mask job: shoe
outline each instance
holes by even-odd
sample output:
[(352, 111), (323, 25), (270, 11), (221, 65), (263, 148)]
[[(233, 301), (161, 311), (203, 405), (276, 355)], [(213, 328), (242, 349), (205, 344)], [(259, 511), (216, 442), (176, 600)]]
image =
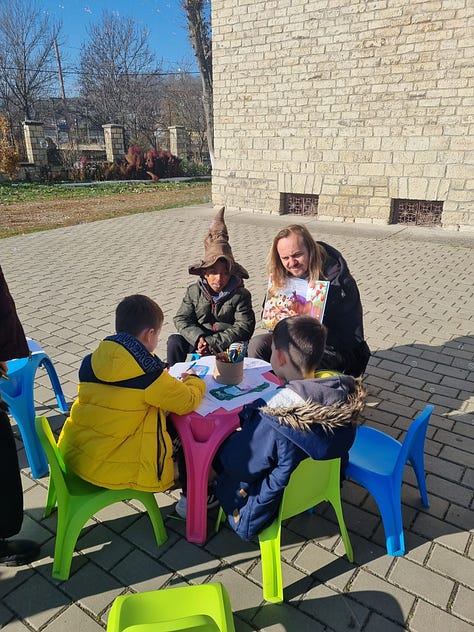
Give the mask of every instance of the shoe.
[(17, 566), (30, 563), (38, 557), (40, 550), (40, 545), (33, 541), (20, 539), (16, 540), (0, 540), (0, 565), (9, 566)]
[(185, 519), (186, 517), (187, 503), (187, 499), (185, 495), (181, 494), (180, 498), (176, 504), (175, 508), (175, 512), (182, 518)]
[(216, 496), (212, 493), (209, 493), (207, 499), (207, 510), (212, 509), (218, 506), (219, 506), (219, 501)]
[[(187, 497), (181, 494), (180, 498), (176, 504), (175, 508), (175, 512), (182, 518), (186, 518), (187, 504)], [(207, 510), (217, 507), (219, 504), (217, 497), (213, 493), (209, 493), (207, 499)]]

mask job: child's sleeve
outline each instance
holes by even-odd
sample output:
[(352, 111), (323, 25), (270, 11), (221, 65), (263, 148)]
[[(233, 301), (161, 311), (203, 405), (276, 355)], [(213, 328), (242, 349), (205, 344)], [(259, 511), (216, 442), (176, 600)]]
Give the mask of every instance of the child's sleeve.
[(181, 304), (173, 320), (175, 326), (178, 333), (184, 337), (190, 345), (196, 346), (200, 337), (209, 335), (210, 330), (200, 324), (196, 312), (196, 304), (197, 298), (193, 296), (194, 287), (190, 285), (187, 289)]
[(256, 321), (250, 293), (243, 287), (239, 295), (239, 300), (235, 303), (234, 320), (233, 324), (229, 323), (217, 321), (214, 326), (215, 333), (206, 335), (206, 340), (212, 352), (215, 353), (226, 349), (231, 343), (241, 341), (249, 341), (254, 332)]
[(206, 385), (203, 380), (195, 376), (190, 376), (181, 381), (171, 376), (168, 372), (164, 371), (157, 380), (146, 389), (145, 394), (145, 398), (148, 404), (167, 411), (182, 415), (196, 410), (201, 402), (206, 390)]

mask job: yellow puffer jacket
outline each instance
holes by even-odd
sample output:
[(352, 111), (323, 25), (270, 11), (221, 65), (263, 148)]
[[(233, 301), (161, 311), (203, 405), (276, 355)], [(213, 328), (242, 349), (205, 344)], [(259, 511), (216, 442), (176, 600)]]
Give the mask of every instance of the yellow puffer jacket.
[[(79, 372), (78, 396), (64, 425), (59, 440), (59, 447), (67, 466), (82, 478), (97, 485), (112, 489), (130, 488), (156, 492), (168, 489), (174, 484), (171, 438), (166, 430), (165, 411), (186, 414), (199, 406), (206, 389), (204, 381), (192, 375), (180, 381), (169, 375), (158, 358), (148, 352), (138, 340), (126, 334), (119, 334), (102, 341), (96, 351), (84, 359)], [(125, 336), (127, 344), (120, 344)]]

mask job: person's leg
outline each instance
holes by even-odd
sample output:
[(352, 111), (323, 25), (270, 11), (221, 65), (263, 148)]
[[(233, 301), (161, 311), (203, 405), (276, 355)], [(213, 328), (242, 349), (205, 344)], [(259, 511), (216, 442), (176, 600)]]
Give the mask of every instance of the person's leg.
[(261, 334), (252, 337), (249, 343), (248, 348), (248, 356), (251, 357), (261, 359), (268, 362), (270, 361), (271, 354), (272, 334), (270, 331), (269, 333)]
[(14, 566), (28, 563), (37, 557), (40, 548), (37, 543), (27, 540), (16, 540), (8, 541), (6, 540), (20, 532), (23, 520), (23, 497), (19, 467), (17, 456), (15, 441), (7, 412), (6, 404), (0, 398), (0, 502), (2, 509), (0, 513), (0, 565), (9, 565)]
[(184, 337), (179, 334), (172, 334), (168, 337), (167, 344), (167, 361), (170, 367), (179, 362), (185, 362), (187, 354), (193, 352), (194, 348), (188, 343)]
[(14, 436), (12, 430), (9, 417), (5, 410), (6, 406), (2, 401), (0, 407), (0, 479), (2, 482), (0, 488), (0, 499), (2, 510), (0, 513), (0, 538), (5, 539), (17, 534), (21, 529), (23, 518), (23, 499), (21, 481)]
[(173, 449), (172, 456), (175, 468), (175, 485), (179, 486), (180, 485), (185, 492), (186, 488), (186, 467), (182, 445), (178, 434), (171, 420), (167, 416), (166, 425), (166, 429), (172, 441), (172, 445)]

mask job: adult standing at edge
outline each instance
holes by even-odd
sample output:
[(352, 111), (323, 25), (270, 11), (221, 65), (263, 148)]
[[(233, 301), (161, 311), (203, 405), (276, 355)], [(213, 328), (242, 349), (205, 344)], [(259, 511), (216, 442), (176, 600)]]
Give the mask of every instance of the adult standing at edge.
[[(0, 500), (2, 509), (0, 513), (0, 565), (15, 566), (29, 563), (37, 557), (40, 549), (39, 545), (33, 541), (20, 539), (12, 540), (6, 539), (20, 532), (23, 520), (23, 495), (15, 442), (6, 405), (0, 397), (0, 475), (1, 485)], [(7, 361), (14, 358), (28, 357), (29, 350), (23, 329), (17, 315), (15, 305), (0, 266), (0, 368), (2, 375), (7, 376)]]
[[(323, 322), (327, 329), (327, 347), (320, 367), (342, 372), (356, 377), (363, 374), (370, 357), (370, 350), (364, 339), (362, 306), (357, 285), (342, 254), (331, 246), (323, 242), (315, 241), (305, 226), (294, 224), (282, 229), (275, 235), (269, 255), (268, 270), (277, 286), (283, 287), (287, 278), (298, 278), (309, 281), (326, 280), (330, 282)], [(272, 332), (253, 336), (249, 344), (248, 356), (269, 361), (271, 354)]]

